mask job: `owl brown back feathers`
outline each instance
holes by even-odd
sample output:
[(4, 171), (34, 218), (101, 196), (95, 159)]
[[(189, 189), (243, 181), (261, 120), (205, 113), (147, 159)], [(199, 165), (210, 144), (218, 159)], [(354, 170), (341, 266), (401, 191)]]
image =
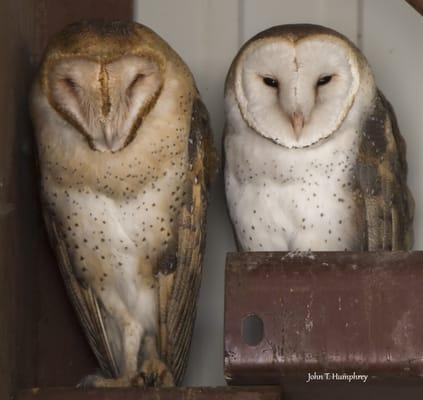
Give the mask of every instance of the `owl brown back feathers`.
[(392, 107), (380, 91), (378, 92), (373, 111), (371, 115), (364, 124), (356, 173), (357, 183), (357, 194), (362, 204), (359, 208), (361, 214), (357, 217), (363, 233), (361, 249), (366, 251), (379, 250), (407, 250), (412, 248), (413, 238), (414, 200), (406, 184), (407, 173), (406, 150), (405, 142), (400, 133), (395, 115)]

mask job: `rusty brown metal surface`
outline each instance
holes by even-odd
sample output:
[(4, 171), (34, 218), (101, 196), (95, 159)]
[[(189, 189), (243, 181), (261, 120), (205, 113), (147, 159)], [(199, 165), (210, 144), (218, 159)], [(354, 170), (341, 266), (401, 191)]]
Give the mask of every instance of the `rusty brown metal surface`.
[[(394, 253), (315, 253), (305, 254), (283, 253), (234, 253), (228, 255), (226, 277), (225, 326), (225, 372), (228, 382), (235, 384), (278, 383), (289, 382), (288, 377), (297, 376), (300, 382), (305, 382), (308, 373), (334, 372), (386, 377), (393, 376), (400, 377), (423, 375), (423, 252), (398, 252)], [(263, 338), (255, 345), (246, 344), (243, 334), (244, 319), (253, 314), (263, 321)], [(422, 394), (423, 388), (421, 381), (416, 381)]]
[(276, 388), (259, 387), (261, 388), (185, 388), (163, 389), (117, 389), (97, 390), (57, 389), (48, 389), (42, 390), (34, 389), (20, 392), (16, 400), (221, 400), (281, 400), (280, 390)]

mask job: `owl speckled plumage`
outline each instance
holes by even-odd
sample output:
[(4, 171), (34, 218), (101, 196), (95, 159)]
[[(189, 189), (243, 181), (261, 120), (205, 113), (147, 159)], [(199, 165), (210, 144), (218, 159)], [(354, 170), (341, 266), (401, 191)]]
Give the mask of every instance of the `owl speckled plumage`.
[(89, 377), (83, 383), (95, 386), (168, 386), (179, 383), (185, 370), (195, 316), (204, 248), (208, 183), (214, 155), (207, 112), (201, 101), (190, 71), (178, 55), (156, 33), (141, 25), (130, 22), (85, 21), (71, 25), (51, 40), (44, 57), (32, 93), (32, 113), (35, 127), (41, 176), (41, 192), (45, 221), (68, 291), (91, 346), (101, 366), (102, 374)]
[(406, 183), (407, 166), (405, 156), (405, 143), (399, 131), (392, 108), (376, 86), (372, 72), (364, 56), (348, 39), (333, 30), (313, 25), (287, 25), (274, 27), (259, 34), (246, 43), (233, 62), (226, 83), (226, 112), (227, 118), (224, 141), (225, 159), (225, 182), (227, 202), (239, 249), (251, 251), (289, 251), (293, 250), (338, 251), (395, 250), (411, 248), (413, 239), (412, 228), (414, 204)]

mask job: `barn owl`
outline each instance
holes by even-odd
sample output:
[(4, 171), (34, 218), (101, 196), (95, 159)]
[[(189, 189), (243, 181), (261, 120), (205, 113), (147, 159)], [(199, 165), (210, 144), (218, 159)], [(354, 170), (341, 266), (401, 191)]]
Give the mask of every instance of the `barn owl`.
[(288, 25), (274, 27), (259, 34), (246, 43), (233, 62), (227, 78), (225, 96), (227, 117), (224, 140), (225, 164), (225, 186), (228, 207), (239, 249), (246, 251), (354, 251), (382, 249), (387, 250), (409, 249), (412, 245), (413, 200), (406, 183), (407, 170), (404, 141), (399, 131), (393, 109), (377, 87), (370, 67), (362, 53), (346, 38), (333, 30), (313, 25)]
[(169, 45), (150, 29), (132, 22), (93, 22), (85, 21), (71, 25), (52, 39), (45, 53), (32, 93), (32, 112), (36, 135), (41, 181), (41, 193), (45, 223), (69, 294), (91, 346), (101, 366), (102, 374), (86, 377), (83, 384), (96, 387), (121, 386), (171, 386), (180, 382), (185, 369), (196, 310), (196, 301), (200, 282), (204, 247), (208, 183), (214, 154), (206, 109), (201, 100), (189, 69)]

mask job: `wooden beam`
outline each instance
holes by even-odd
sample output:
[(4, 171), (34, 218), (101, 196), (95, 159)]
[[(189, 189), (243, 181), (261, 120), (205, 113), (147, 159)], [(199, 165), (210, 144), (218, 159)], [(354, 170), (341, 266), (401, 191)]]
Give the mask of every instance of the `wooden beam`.
[(222, 400), (281, 400), (280, 389), (276, 387), (271, 388), (267, 387), (247, 388), (224, 388), (183, 388), (161, 389), (115, 389), (93, 390), (84, 390), (60, 388), (39, 390), (35, 389), (20, 392), (15, 400)]

